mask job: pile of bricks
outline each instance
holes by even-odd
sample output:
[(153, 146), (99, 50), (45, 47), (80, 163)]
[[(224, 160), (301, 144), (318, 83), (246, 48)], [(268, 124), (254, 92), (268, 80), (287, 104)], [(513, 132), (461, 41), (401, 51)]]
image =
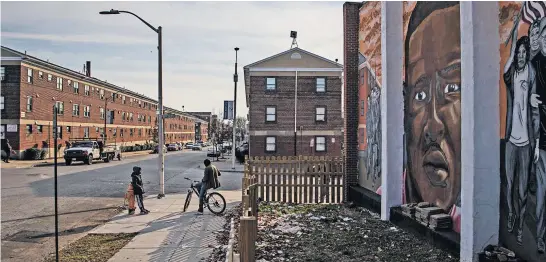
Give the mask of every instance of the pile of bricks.
[(420, 203), (410, 203), (401, 205), (401, 209), (403, 214), (434, 230), (448, 230), (452, 228), (452, 219), (450, 215), (445, 213), (443, 209), (437, 207), (430, 203), (426, 202), (422, 202)]

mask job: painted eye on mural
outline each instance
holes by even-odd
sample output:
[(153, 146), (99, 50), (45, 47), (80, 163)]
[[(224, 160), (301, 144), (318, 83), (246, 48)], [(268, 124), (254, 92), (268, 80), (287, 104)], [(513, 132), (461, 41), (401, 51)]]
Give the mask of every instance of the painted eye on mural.
[(422, 101), (426, 99), (427, 95), (424, 91), (419, 91), (421, 92), (417, 92), (415, 95), (415, 99), (418, 101)]
[(448, 84), (445, 86), (444, 93), (448, 94), (449, 93), (459, 92), (460, 90), (460, 86), (457, 84)]

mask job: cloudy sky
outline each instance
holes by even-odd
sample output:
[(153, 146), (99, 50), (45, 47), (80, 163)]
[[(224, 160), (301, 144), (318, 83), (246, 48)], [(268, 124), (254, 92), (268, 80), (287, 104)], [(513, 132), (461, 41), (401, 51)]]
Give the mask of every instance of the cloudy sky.
[(26, 50), (28, 54), (81, 72), (86, 59), (92, 61), (92, 76), (135, 91), (157, 99), (157, 34), (131, 15), (98, 15), (99, 11), (113, 9), (132, 11), (153, 25), (163, 27), (163, 71), (164, 105), (180, 109), (184, 106), (186, 111), (223, 111), (223, 101), (233, 99), (234, 46), (240, 48), (239, 54), (238, 115), (245, 115), (247, 111), (242, 76), (243, 66), (289, 49), (291, 42), (289, 35), (291, 30), (297, 30), (299, 47), (333, 60), (337, 58), (343, 64), (343, 2), (1, 2), (1, 44), (22, 52)]

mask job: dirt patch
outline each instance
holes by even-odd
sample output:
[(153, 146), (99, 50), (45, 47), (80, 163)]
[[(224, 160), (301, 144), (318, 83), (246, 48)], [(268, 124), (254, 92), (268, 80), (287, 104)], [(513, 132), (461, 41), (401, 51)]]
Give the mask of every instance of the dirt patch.
[[(137, 235), (137, 233), (120, 233), (118, 234), (90, 234), (70, 244), (59, 252), (59, 260), (65, 262), (106, 262)], [(55, 261), (55, 254), (54, 254), (45, 260), (45, 262), (51, 262)]]
[[(237, 246), (237, 239), (239, 222), (242, 211), (242, 203), (236, 206), (223, 213), (225, 220), (222, 231), (216, 232), (216, 239), (218, 243), (218, 246), (214, 247), (213, 251), (210, 256), (201, 260), (201, 261), (210, 262), (225, 261), (226, 257), (227, 247), (229, 240), (230, 227), (231, 219), (234, 218), (234, 225), (236, 229), (235, 238), (235, 246)], [(235, 247), (234, 248), (234, 252), (238, 252)]]
[(389, 222), (381, 221), (378, 215), (362, 208), (351, 208), (339, 205), (294, 205), (275, 203), (263, 203), (260, 207), (259, 227), (256, 251), (256, 259), (261, 262), (270, 261), (348, 261), (434, 261), (451, 262), (460, 259), (445, 251), (434, 247), (424, 239), (398, 228)]

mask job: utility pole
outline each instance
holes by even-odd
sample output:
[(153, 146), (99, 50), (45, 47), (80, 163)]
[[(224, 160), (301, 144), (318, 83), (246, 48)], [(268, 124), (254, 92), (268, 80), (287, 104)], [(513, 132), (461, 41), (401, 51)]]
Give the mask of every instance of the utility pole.
[(58, 112), (58, 108), (56, 104), (53, 107), (53, 128), (55, 129), (54, 136), (54, 202), (55, 208), (54, 206), (55, 222), (55, 246), (56, 258), (56, 262), (59, 262), (59, 241), (58, 218), (58, 179), (57, 171), (58, 173), (57, 167), (58, 163), (57, 162), (57, 156), (58, 150), (57, 146), (58, 132), (57, 127), (58, 129), (57, 116)]
[(235, 157), (234, 152), (235, 154), (236, 138), (236, 122), (237, 114), (236, 116), (237, 87), (238, 78), (237, 69), (237, 53), (239, 49), (240, 48), (236, 47), (234, 48), (236, 55), (235, 65), (234, 82), (234, 93), (233, 114), (233, 125), (232, 127), (233, 131), (232, 138), (232, 145), (231, 149), (232, 153), (231, 152), (232, 164), (232, 169), (235, 169)]

